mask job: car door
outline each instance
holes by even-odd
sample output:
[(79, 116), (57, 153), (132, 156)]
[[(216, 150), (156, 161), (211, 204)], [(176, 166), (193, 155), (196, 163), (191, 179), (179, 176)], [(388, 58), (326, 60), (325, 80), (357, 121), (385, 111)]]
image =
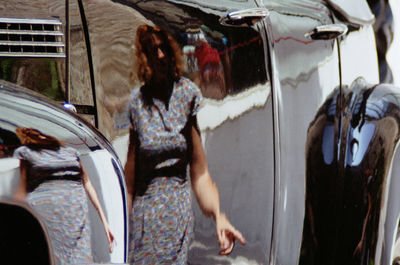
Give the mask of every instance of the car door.
[(329, 119), (325, 121), (329, 124), (322, 129), (312, 125), (319, 124), (314, 120), (320, 110), (324, 111), (323, 104), (328, 98), (333, 98), (340, 93), (340, 74), (338, 50), (336, 39), (337, 35), (318, 35), (316, 29), (334, 24), (329, 8), (323, 1), (279, 1), (269, 0), (263, 2), (263, 7), (268, 10), (267, 29), (270, 46), (272, 74), (272, 83), (273, 101), (275, 108), (275, 153), (276, 159), (273, 238), (271, 249), (271, 264), (298, 264), (303, 233), (303, 222), (306, 211), (306, 183), (309, 179), (307, 173), (308, 167), (307, 156), (311, 152), (308, 147), (315, 139), (314, 135), (323, 135), (330, 139), (324, 146), (326, 159), (331, 161), (335, 157), (333, 140), (337, 133), (335, 125), (339, 111), (334, 103), (333, 108), (327, 108)]

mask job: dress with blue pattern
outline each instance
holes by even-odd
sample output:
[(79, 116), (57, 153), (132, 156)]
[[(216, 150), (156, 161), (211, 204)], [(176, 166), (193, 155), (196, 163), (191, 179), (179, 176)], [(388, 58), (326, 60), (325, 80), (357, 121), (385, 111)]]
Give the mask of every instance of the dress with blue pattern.
[(85, 190), (84, 190), (81, 179), (81, 167), (79, 161), (78, 153), (74, 148), (61, 146), (58, 150), (40, 149), (32, 149), (27, 146), (21, 146), (14, 151), (15, 157), (28, 163), (27, 178), (27, 188), (28, 192), (26, 200), (39, 215), (44, 222), (46, 226), (54, 256), (55, 264), (59, 265), (64, 264), (84, 264), (93, 262), (91, 248), (90, 231), (90, 227), (88, 215), (88, 203)]
[(130, 104), (130, 112), (132, 128), (136, 143), (135, 180), (135, 189), (136, 195), (134, 199), (132, 213), (130, 217), (129, 250), (129, 262), (133, 264), (186, 264), (189, 244), (193, 231), (193, 216), (191, 206), (190, 184), (187, 180), (187, 169), (190, 157), (189, 152), (188, 133), (190, 129), (190, 122), (198, 112), (202, 96), (199, 88), (185, 77), (175, 82), (167, 107), (165, 103), (155, 97), (150, 105), (145, 101), (142, 89), (132, 90)]

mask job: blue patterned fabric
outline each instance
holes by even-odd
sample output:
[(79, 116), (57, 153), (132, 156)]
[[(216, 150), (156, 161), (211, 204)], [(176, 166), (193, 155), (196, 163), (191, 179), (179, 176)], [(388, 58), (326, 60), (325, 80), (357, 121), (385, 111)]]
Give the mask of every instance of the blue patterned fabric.
[(45, 149), (35, 150), (25, 146), (21, 146), (14, 151), (14, 155), (16, 158), (28, 161), (31, 165), (28, 169), (28, 176), (27, 181), (28, 191), (34, 190), (37, 186), (46, 181), (60, 179), (70, 179), (80, 181), (81, 168), (79, 162), (77, 150), (70, 147), (61, 147), (57, 150), (53, 150)]
[(135, 90), (131, 92), (130, 109), (132, 128), (136, 138), (135, 188), (137, 192), (133, 205), (133, 209), (130, 221), (129, 262), (135, 264), (186, 264), (188, 247), (192, 232), (192, 216), (190, 190), (186, 175), (189, 160), (188, 145), (185, 135), (190, 129), (187, 125), (190, 119), (196, 115), (200, 107), (202, 97), (200, 89), (188, 79), (182, 78), (177, 82), (175, 82), (169, 102), (167, 106), (160, 100), (153, 98), (153, 104), (146, 104), (141, 90)]
[(85, 191), (81, 183), (75, 181), (61, 180), (55, 180), (51, 181), (47, 181), (38, 186), (35, 190), (27, 195), (27, 201), (40, 216), (44, 222), (47, 229), (54, 255), (55, 264), (85, 264), (93, 262), (91, 250), (90, 231), (90, 227), (88, 215), (88, 205)]
[[(86, 193), (80, 180), (81, 168), (79, 162), (78, 153), (75, 149), (68, 147), (62, 147), (58, 150), (34, 150), (22, 145), (14, 151), (14, 156), (25, 161), (29, 162), (27, 177), (27, 183), (33, 184), (32, 189), (28, 194), (26, 200), (39, 215), (45, 223), (48, 233), (55, 260), (55, 264), (83, 264), (92, 262), (91, 244), (90, 237), (90, 228), (88, 216), (88, 206)], [(75, 181), (62, 179), (64, 177), (70, 178), (71, 176), (76, 177)]]
[(191, 200), (189, 182), (175, 177), (159, 177), (152, 180), (143, 196), (137, 196), (134, 201), (133, 208), (129, 224), (130, 228), (129, 235), (129, 263), (145, 265), (150, 264), (186, 264), (189, 244), (193, 234), (193, 215), (191, 207)]

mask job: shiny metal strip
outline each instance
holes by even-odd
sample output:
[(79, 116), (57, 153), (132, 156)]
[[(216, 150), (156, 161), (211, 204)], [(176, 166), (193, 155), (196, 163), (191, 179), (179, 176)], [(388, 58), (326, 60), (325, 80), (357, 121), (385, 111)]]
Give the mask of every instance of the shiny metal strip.
[(348, 28), (345, 24), (341, 24), (337, 23), (339, 24), (333, 24), (317, 26), (312, 30), (311, 31), (304, 34), (305, 37), (311, 39), (323, 39), (328, 40), (340, 37), (347, 33), (348, 29)]
[(268, 10), (264, 8), (251, 8), (253, 9), (248, 9), (232, 12), (227, 15), (228, 18), (234, 20), (236, 20), (251, 17), (251, 18), (256, 17), (260, 17), (264, 18), (264, 17), (268, 16)]
[(59, 36), (63, 36), (63, 33), (60, 31), (49, 31), (27, 30), (16, 30), (0, 29), (0, 34), (10, 34), (15, 35), (19, 34), (20, 35), (34, 35)]
[(41, 58), (45, 57), (54, 58), (64, 58), (66, 57), (64, 53), (45, 53), (27, 52), (0, 52), (0, 57), (36, 57)]
[(62, 23), (60, 20), (42, 19), (30, 19), (12, 18), (0, 18), (0, 23), (20, 24), (36, 24), (55, 25), (62, 25)]
[(228, 13), (225, 17), (220, 18), (219, 23), (225, 26), (240, 27), (243, 25), (237, 23), (242, 21), (245, 24), (251, 20), (251, 24), (254, 24), (261, 20), (265, 18), (269, 15), (269, 11), (267, 9), (263, 8), (248, 8), (250, 9), (246, 9), (232, 12)]
[(20, 41), (0, 41), (0, 45), (19, 46), (39, 46), (44, 47), (42, 46), (49, 47), (64, 47), (64, 43), (60, 42), (38, 42)]

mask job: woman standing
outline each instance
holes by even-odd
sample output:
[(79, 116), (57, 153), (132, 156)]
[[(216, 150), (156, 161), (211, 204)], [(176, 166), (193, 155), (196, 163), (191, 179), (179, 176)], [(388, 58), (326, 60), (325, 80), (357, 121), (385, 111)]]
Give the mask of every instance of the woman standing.
[(192, 235), (193, 219), (191, 205), (190, 188), (187, 175), (187, 167), (190, 166), (190, 182), (195, 195), (205, 215), (214, 217), (218, 240), (221, 249), (220, 254), (228, 254), (233, 250), (235, 238), (245, 245), (245, 240), (239, 231), (232, 226), (224, 214), (220, 213), (218, 190), (209, 173), (205, 154), (201, 142), (196, 116), (202, 97), (199, 88), (189, 80), (182, 77), (182, 56), (178, 45), (168, 33), (161, 28), (144, 25), (138, 28), (136, 39), (136, 63), (138, 79), (145, 83), (140, 89), (132, 91), (130, 102), (131, 126), (130, 141), (125, 171), (128, 194), (128, 204), (130, 217), (129, 262), (135, 264), (186, 264), (189, 244)]
[(78, 156), (78, 152), (73, 148), (64, 146), (58, 139), (31, 128), (17, 128), (16, 133), (23, 145), (15, 150), (14, 156), (20, 159), (20, 170), (21, 180), (14, 195), (15, 199), (22, 200), (26, 199), (31, 206), (36, 210), (46, 225), (53, 251), (56, 264), (76, 264), (92, 262), (92, 257), (90, 241), (90, 226), (88, 216), (88, 206), (86, 193), (98, 212), (104, 227), (109, 243), (109, 251), (112, 251), (114, 238), (99, 202), (96, 192)]

